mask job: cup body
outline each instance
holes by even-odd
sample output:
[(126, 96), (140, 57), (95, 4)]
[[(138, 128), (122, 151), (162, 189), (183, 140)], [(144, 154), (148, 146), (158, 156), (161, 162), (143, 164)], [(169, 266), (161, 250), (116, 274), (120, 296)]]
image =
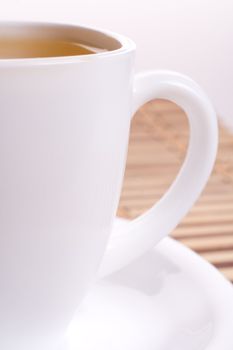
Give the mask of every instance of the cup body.
[(86, 28), (58, 25), (5, 23), (0, 26), (0, 32), (27, 35), (38, 33), (45, 35), (72, 35), (77, 40), (86, 35), (89, 41), (111, 45), (116, 48), (106, 53), (70, 57), (0, 60), (0, 285), (0, 348), (6, 350), (56, 349), (74, 313), (93, 280), (104, 253), (118, 203), (125, 165), (132, 106), (132, 90), (135, 46), (125, 38)]

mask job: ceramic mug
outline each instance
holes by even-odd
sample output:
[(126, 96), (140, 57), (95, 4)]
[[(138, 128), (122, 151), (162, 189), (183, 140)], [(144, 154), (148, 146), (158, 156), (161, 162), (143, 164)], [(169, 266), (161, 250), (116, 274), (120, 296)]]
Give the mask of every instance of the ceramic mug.
[[(62, 37), (88, 43), (92, 46), (109, 49), (108, 51), (89, 55), (41, 58), (0, 59), (0, 267), (0, 348), (6, 350), (54, 350), (59, 346), (75, 311), (96, 275), (101, 262), (99, 277), (121, 268), (142, 254), (170, 232), (187, 212), (201, 192), (210, 174), (215, 158), (217, 146), (217, 123), (214, 109), (205, 94), (195, 82), (180, 74), (167, 71), (152, 71), (134, 75), (135, 44), (128, 38), (110, 32), (77, 26), (39, 23), (1, 23), (0, 32), (28, 36), (36, 34), (51, 37)], [(176, 103), (187, 113), (190, 126), (190, 138), (186, 159), (174, 183), (160, 201), (147, 212), (133, 221), (115, 238), (107, 245), (118, 204), (125, 167), (131, 119), (136, 110), (146, 102), (156, 98), (167, 99)]]

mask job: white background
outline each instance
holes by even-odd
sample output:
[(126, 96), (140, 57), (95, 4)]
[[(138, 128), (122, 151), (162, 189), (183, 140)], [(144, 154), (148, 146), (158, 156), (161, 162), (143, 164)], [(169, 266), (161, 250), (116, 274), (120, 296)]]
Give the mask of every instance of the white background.
[(4, 1), (0, 0), (0, 20), (6, 20), (23, 19), (68, 22), (96, 26), (119, 32), (131, 37), (136, 43), (138, 48), (136, 66), (137, 70), (158, 68), (173, 69), (189, 75), (200, 83), (205, 89), (211, 98), (218, 112), (233, 129), (233, 0), (227, 0), (101, 0), (10, 0)]

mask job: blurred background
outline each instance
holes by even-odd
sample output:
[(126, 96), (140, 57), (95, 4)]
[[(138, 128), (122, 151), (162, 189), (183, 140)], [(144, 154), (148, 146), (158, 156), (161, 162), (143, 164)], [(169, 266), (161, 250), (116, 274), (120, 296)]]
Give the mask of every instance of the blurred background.
[[(136, 42), (137, 48), (136, 70), (153, 69), (171, 69), (187, 74), (198, 82), (206, 91), (213, 102), (220, 120), (220, 145), (216, 165), (208, 185), (202, 196), (188, 215), (174, 232), (173, 236), (196, 251), (216, 266), (229, 279), (233, 282), (233, 135), (233, 68), (233, 0), (147, 0), (141, 1), (123, 0), (9, 0), (1, 4), (0, 20), (39, 20), (80, 24), (105, 28), (129, 36)], [(137, 216), (146, 210), (164, 193), (176, 174), (184, 157), (188, 136), (188, 125), (183, 112), (174, 104), (164, 101), (152, 101), (143, 107), (137, 114), (132, 124), (129, 152), (125, 179), (118, 214), (129, 219)]]

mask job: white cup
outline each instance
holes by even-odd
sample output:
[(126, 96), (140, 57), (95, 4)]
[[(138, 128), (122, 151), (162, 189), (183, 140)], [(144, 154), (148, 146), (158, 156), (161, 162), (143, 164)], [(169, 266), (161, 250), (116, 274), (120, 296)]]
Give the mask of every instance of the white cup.
[[(54, 350), (59, 346), (75, 311), (100, 268), (99, 276), (103, 276), (120, 268), (142, 254), (170, 232), (188, 211), (201, 192), (210, 174), (215, 158), (217, 146), (217, 123), (215, 113), (207, 97), (196, 83), (183, 75), (167, 71), (151, 71), (134, 76), (135, 45), (130, 39), (110, 32), (77, 26), (39, 23), (1, 23), (0, 35), (53, 37), (82, 42), (109, 50), (91, 55), (39, 58), (0, 59), (0, 350)], [(163, 98), (177, 103), (187, 114), (190, 125), (190, 139), (186, 159), (174, 183), (160, 201), (147, 212), (127, 225), (122, 233), (108, 242), (119, 199), (125, 166), (131, 118), (136, 110), (146, 102), (155, 98)]]

